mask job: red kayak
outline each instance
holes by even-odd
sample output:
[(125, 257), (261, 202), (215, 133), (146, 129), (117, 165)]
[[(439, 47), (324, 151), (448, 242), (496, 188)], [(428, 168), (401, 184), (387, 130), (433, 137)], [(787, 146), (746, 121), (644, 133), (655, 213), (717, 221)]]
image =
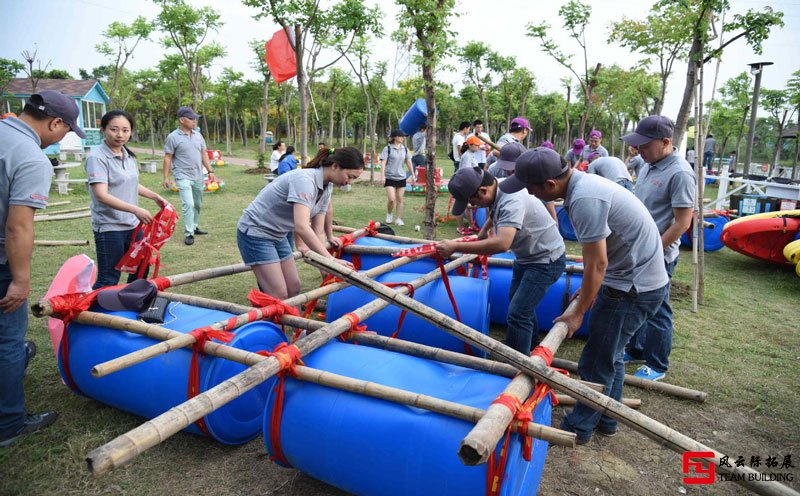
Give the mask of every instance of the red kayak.
[(722, 233), (722, 242), (729, 248), (745, 255), (755, 258), (783, 265), (787, 263), (786, 259), (783, 254), (784, 247), (795, 239), (800, 231), (800, 210), (792, 210), (763, 213), (739, 218), (726, 224)]

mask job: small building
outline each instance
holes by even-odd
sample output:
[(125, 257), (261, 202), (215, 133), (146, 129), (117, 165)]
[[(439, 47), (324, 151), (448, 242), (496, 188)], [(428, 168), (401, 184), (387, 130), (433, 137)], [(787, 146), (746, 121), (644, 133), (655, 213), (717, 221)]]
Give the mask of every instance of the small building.
[[(76, 151), (84, 151), (102, 143), (102, 135), (99, 128), (101, 119), (106, 112), (109, 98), (99, 82), (94, 80), (40, 79), (37, 84), (36, 91), (51, 90), (59, 91), (75, 100), (76, 104), (80, 110), (78, 121), (79, 126), (85, 131), (86, 139), (82, 139), (72, 132), (68, 133), (62, 141), (45, 149), (45, 153), (56, 154), (63, 150)], [(27, 78), (15, 78), (10, 83), (3, 94), (4, 106), (2, 113), (9, 112), (20, 113), (25, 104), (25, 100), (31, 96), (31, 81)]]

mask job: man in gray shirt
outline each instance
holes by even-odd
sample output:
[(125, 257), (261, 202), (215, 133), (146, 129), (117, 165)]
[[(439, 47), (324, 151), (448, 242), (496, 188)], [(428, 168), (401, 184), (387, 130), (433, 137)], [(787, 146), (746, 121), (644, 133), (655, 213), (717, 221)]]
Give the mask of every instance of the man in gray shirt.
[[(635, 195), (646, 207), (652, 216), (660, 232), (666, 271), (671, 276), (678, 261), (680, 237), (690, 226), (696, 194), (696, 181), (694, 172), (686, 160), (682, 159), (671, 143), (675, 125), (667, 116), (653, 115), (641, 120), (634, 133), (621, 137), (625, 142), (638, 148), (640, 154), (647, 165), (643, 167), (637, 180)], [(666, 296), (657, 313), (638, 330), (626, 347), (625, 362), (644, 359), (645, 363), (634, 375), (643, 379), (656, 380), (663, 378), (668, 367), (668, 359), (671, 351), (673, 327), (668, 284)]]
[(426, 140), (427, 123), (420, 126), (419, 131), (412, 136), (412, 146), (414, 151), (411, 159), (413, 167), (425, 166)]
[(596, 174), (612, 181), (622, 186), (630, 191), (633, 191), (631, 176), (622, 160), (616, 157), (601, 157), (594, 160), (589, 164), (587, 172), (592, 174)]
[(34, 415), (25, 413), (23, 379), (28, 362), (35, 353), (35, 346), (24, 341), (28, 320), (27, 298), (30, 292), (31, 274), (31, 261), (34, 239), (34, 211), (46, 207), (52, 175), (52, 166), (42, 149), (61, 140), (71, 130), (84, 139), (86, 134), (77, 126), (78, 107), (75, 101), (57, 91), (43, 91), (28, 98), (19, 118), (9, 117), (0, 122), (0, 447), (10, 446), (26, 435), (53, 424), (58, 415), (54, 410)]
[[(579, 360), (579, 373), (582, 379), (603, 384), (604, 393), (617, 401), (621, 399), (624, 376), (623, 351), (632, 334), (649, 318), (655, 314), (666, 294), (668, 278), (661, 259), (662, 249), (657, 226), (643, 204), (630, 192), (618, 185), (597, 176), (583, 173), (572, 168), (555, 151), (540, 147), (523, 153), (517, 160), (515, 174), (500, 184), (500, 190), (510, 193), (524, 189), (546, 202), (564, 198), (564, 205), (582, 248), (584, 261), (584, 273), (577, 305), (556, 319), (567, 324), (569, 338), (579, 329), (588, 310), (592, 308), (588, 323), (589, 337)], [(617, 433), (617, 421), (579, 402), (570, 414), (564, 418), (560, 428), (577, 433), (577, 444), (587, 444), (595, 431), (608, 437)]]
[(197, 116), (190, 107), (179, 107), (177, 114), (179, 121), (179, 127), (168, 135), (165, 145), (163, 168), (164, 188), (170, 188), (169, 174), (171, 168), (178, 189), (182, 205), (182, 217), (184, 225), (184, 243), (191, 246), (194, 242), (194, 234), (203, 235), (208, 233), (197, 226), (202, 205), (202, 199), (204, 187), (203, 169), (207, 170), (210, 181), (214, 181), (215, 177), (206, 152), (207, 147), (205, 141), (197, 128)]
[(704, 145), (703, 166), (706, 167), (709, 172), (713, 171), (712, 170), (714, 156), (716, 152), (716, 141), (711, 133), (709, 133), (706, 138)]
[(462, 215), (469, 203), (489, 210), (489, 215), (478, 236), (478, 241), (460, 242), (446, 240), (437, 244), (437, 252), (445, 259), (455, 252), (485, 255), (505, 252), (510, 249), (515, 256), (509, 293), (508, 323), (506, 344), (527, 356), (538, 343), (538, 325), (535, 310), (549, 288), (562, 275), (566, 263), (564, 243), (554, 220), (542, 202), (523, 191), (504, 193), (498, 187), (498, 182), (490, 173), (480, 168), (459, 168), (448, 183), (448, 188), (454, 199), (452, 215)]

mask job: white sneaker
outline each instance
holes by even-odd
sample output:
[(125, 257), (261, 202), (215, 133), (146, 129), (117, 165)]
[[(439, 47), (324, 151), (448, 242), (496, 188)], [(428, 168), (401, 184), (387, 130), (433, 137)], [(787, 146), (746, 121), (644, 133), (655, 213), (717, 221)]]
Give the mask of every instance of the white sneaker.
[(389, 212), (386, 216), (386, 224), (391, 224), (393, 220), (393, 215), (390, 213)]
[(399, 219), (396, 219), (395, 224), (398, 226), (403, 226), (405, 225), (403, 220), (401, 218), (397, 218)]

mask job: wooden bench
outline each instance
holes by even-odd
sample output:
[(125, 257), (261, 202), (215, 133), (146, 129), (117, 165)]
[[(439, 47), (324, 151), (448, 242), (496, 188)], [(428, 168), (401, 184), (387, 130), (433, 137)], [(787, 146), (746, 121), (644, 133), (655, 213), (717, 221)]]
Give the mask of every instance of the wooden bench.
[(143, 161), (139, 162), (139, 166), (140, 172), (147, 173), (153, 173), (153, 174), (157, 172), (157, 161)]
[(83, 184), (89, 186), (86, 178), (78, 179), (71, 179), (67, 178), (60, 178), (54, 179), (55, 185), (56, 183), (58, 193), (63, 195), (68, 193), (70, 191), (69, 184)]

